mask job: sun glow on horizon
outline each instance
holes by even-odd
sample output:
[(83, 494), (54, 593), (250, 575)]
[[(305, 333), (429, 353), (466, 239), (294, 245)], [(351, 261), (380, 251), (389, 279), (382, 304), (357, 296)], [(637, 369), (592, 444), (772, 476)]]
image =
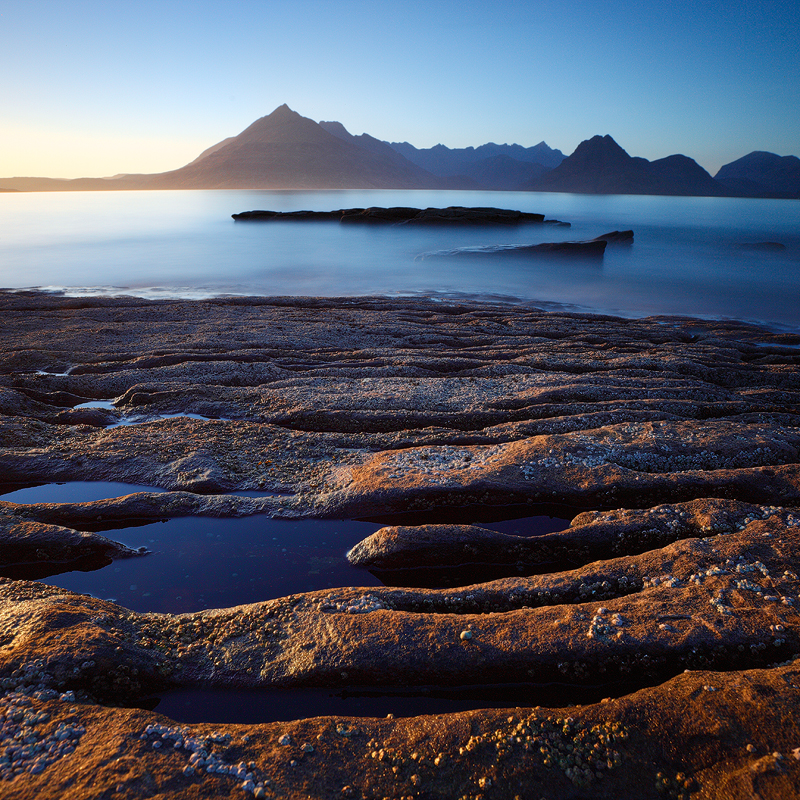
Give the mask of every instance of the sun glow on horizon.
[(87, 177), (109, 177), (122, 173), (150, 173), (174, 170), (190, 162), (205, 149), (215, 143), (197, 139), (183, 140), (167, 137), (103, 133), (84, 131), (59, 131), (38, 127), (13, 126), (3, 129), (0, 159), (0, 177), (44, 177), (64, 179)]

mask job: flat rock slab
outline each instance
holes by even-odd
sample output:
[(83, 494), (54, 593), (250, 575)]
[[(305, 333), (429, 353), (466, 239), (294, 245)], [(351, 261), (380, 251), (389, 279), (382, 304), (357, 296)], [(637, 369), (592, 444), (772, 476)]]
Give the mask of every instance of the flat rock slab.
[(524, 223), (541, 223), (545, 221), (544, 215), (516, 210), (487, 207), (466, 207), (455, 206), (444, 208), (378, 207), (342, 209), (330, 211), (308, 211), (280, 212), (265, 210), (255, 210), (233, 214), (232, 218), (237, 221), (335, 221), (347, 224), (396, 224), (457, 226), (472, 225), (516, 225)]
[(648, 690), (601, 704), (557, 710), (535, 709), (487, 710), (453, 715), (390, 720), (328, 717), (264, 725), (179, 725), (150, 712), (86, 705), (65, 697), (6, 695), (2, 710), (17, 721), (6, 730), (22, 727), (42, 745), (50, 763), (36, 775), (32, 757), (17, 752), (11, 761), (21, 773), (0, 784), (2, 797), (28, 799), (46, 795), (83, 799), (111, 797), (206, 798), (253, 797), (284, 798), (488, 798), (495, 797), (621, 798), (761, 798), (780, 800), (794, 796), (800, 777), (800, 763), (796, 759), (797, 729), (795, 725), (800, 670), (792, 665), (769, 669), (715, 673), (695, 671)]
[(77, 568), (76, 563), (86, 567), (92, 565), (94, 569), (109, 564), (112, 560), (143, 555), (145, 551), (135, 550), (95, 533), (73, 530), (63, 526), (21, 519), (13, 515), (5, 515), (0, 512), (0, 567), (6, 575), (16, 567), (24, 566), (29, 569), (37, 565), (52, 567), (52, 571), (43, 571), (45, 575)]
[[(0, 594), (0, 798), (214, 797), (505, 798), (790, 797), (800, 793), (800, 661), (800, 426), (800, 338), (735, 323), (666, 318), (635, 320), (543, 312), (531, 307), (384, 299), (242, 298), (198, 302), (62, 297), (25, 292), (0, 294), (0, 463), (6, 484), (85, 480), (119, 481), (168, 490), (84, 503), (0, 503), (6, 557), (54, 563), (85, 547), (111, 558), (133, 554), (93, 532), (125, 520), (187, 516), (376, 517), (394, 523), (358, 547), (365, 566), (403, 569), (453, 561), (466, 545), (477, 568), (503, 559), (540, 565), (540, 573), (448, 589), (400, 587), (338, 588), (233, 608), (178, 615), (135, 613), (118, 605), (32, 581), (2, 579)], [(603, 687), (607, 702), (399, 719), (321, 718), (260, 725), (182, 725), (148, 711), (121, 707), (168, 688), (426, 687), (487, 684)], [(555, 505), (574, 509), (563, 531), (523, 541), (462, 524), (479, 510), (521, 517)], [(236, 497), (228, 492), (258, 489), (263, 497)]]
[(603, 257), (608, 242), (605, 238), (599, 237), (591, 240), (581, 241), (549, 242), (532, 244), (473, 246), (428, 252), (417, 256), (417, 260), (434, 257), (479, 256), (505, 256), (529, 258), (546, 257), (559, 257), (575, 259), (598, 259)]

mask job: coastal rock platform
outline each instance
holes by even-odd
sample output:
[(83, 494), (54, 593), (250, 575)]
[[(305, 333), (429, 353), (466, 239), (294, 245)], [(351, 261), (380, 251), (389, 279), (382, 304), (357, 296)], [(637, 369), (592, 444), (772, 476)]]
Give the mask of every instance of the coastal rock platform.
[[(69, 481), (117, 481), (152, 488), (112, 499), (67, 503), (0, 503), (0, 690), (0, 798), (98, 798), (508, 798), (788, 798), (800, 793), (800, 497), (800, 337), (739, 323), (678, 318), (620, 319), (501, 304), (381, 298), (224, 298), (202, 301), (77, 298), (18, 291), (0, 294), (0, 460), (3, 488)], [(266, 513), (281, 518), (371, 518), (386, 526), (351, 550), (352, 561), (400, 576), (392, 585), (327, 589), (240, 606), (179, 614), (142, 613), (14, 574), (15, 567), (86, 559), (149, 558), (114, 541), (114, 530), (126, 521), (196, 516), (227, 518)], [(495, 685), (520, 686), (520, 706), (403, 718), (314, 717), (279, 723), (184, 724), (145, 709), (147, 697), (176, 688), (259, 689), (318, 687), (416, 690)], [(468, 563), (477, 575), (501, 562), (521, 574), (432, 589), (402, 575)], [(566, 519), (562, 531), (529, 538), (488, 531), (476, 519), (529, 517), (555, 509)], [(533, 686), (542, 700), (524, 706)]]

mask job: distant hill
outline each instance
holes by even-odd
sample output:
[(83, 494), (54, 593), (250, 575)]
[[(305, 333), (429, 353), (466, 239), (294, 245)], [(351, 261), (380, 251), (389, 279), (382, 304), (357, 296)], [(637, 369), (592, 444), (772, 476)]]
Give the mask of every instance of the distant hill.
[(407, 142), (386, 144), (413, 163), (440, 177), (465, 177), (473, 181), (479, 188), (516, 190), (561, 163), (565, 157), (561, 151), (552, 149), (544, 142), (528, 148), (515, 144), (501, 144), (489, 143), (476, 147), (451, 149), (441, 144), (425, 149), (418, 149)]
[(693, 160), (683, 155), (674, 155), (651, 162), (645, 159), (631, 156), (615, 142), (610, 135), (594, 137), (581, 143), (573, 153), (552, 170), (527, 184), (526, 188), (539, 191), (548, 191), (597, 194), (635, 194), (709, 196), (720, 196), (726, 194), (725, 190), (701, 167)]
[(482, 159), (466, 169), (464, 175), (475, 182), (479, 187), (498, 190), (519, 190), (528, 183), (540, 177), (545, 173), (549, 171), (547, 167), (535, 162), (520, 161), (504, 154), (500, 154), (493, 157)]
[(800, 159), (795, 156), (780, 156), (771, 152), (755, 151), (720, 168), (714, 178), (731, 193), (739, 196), (752, 197), (770, 197), (800, 199)]

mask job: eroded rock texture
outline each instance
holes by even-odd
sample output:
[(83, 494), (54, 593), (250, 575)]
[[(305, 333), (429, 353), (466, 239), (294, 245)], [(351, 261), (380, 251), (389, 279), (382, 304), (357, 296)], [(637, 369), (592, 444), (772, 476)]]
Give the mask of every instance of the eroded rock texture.
[[(162, 489), (94, 503), (0, 505), (5, 565), (137, 555), (111, 540), (118, 521), (195, 515), (369, 516), (393, 522), (352, 550), (352, 560), (399, 575), (433, 567), (519, 565), (526, 575), (444, 589), (396, 586), (332, 589), (232, 608), (177, 615), (134, 613), (115, 604), (35, 582), (5, 578), (0, 591), (0, 798), (71, 797), (648, 798), (788, 798), (800, 793), (800, 599), (799, 337), (740, 325), (681, 319), (622, 320), (498, 305), (374, 299), (235, 299), (192, 303), (63, 298), (21, 293), (0, 295), (0, 463), (5, 484), (111, 479)], [(497, 684), (592, 689), (598, 701), (401, 719), (320, 718), (258, 725), (183, 725), (132, 706), (154, 692), (176, 687), (427, 687)], [(572, 511), (563, 531), (527, 540), (464, 524), (478, 510), (522, 517), (553, 506)], [(227, 492), (261, 488), (266, 496), (251, 499)]]

